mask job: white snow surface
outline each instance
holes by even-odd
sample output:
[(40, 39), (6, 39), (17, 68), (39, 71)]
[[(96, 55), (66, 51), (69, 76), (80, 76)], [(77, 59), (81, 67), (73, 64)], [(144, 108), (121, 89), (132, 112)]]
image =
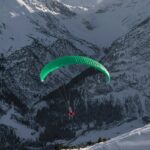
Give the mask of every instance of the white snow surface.
[(11, 117), (15, 114), (17, 114), (17, 113), (14, 108), (12, 108), (8, 110), (5, 115), (3, 115), (0, 119), (0, 124), (7, 125), (9, 127), (13, 128), (15, 131), (16, 135), (22, 139), (28, 140), (26, 139), (35, 140), (39, 137), (39, 133), (36, 131), (32, 129), (31, 129), (24, 125), (18, 122)]
[(127, 133), (121, 135), (106, 142), (99, 143), (89, 147), (84, 148), (80, 148), (80, 150), (149, 150), (150, 148), (150, 124), (140, 128), (138, 128), (134, 130)]

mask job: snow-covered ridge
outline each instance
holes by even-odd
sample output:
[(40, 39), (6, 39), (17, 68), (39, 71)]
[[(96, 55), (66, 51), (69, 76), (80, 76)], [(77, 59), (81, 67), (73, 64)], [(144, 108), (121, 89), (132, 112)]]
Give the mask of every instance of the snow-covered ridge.
[(150, 148), (150, 125), (148, 125), (142, 128), (139, 128), (137, 129), (122, 135), (112, 139), (105, 143), (103, 143), (97, 144), (91, 147), (83, 149), (84, 150), (105, 150), (103, 149), (108, 150), (119, 150), (117, 149), (122, 150), (149, 150)]

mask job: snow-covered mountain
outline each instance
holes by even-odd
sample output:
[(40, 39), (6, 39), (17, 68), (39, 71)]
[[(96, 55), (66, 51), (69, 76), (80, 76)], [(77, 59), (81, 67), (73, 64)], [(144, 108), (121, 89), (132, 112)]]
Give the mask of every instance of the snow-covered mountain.
[(58, 38), (65, 38), (70, 39), (71, 34), (79, 39), (83, 39), (95, 44), (101, 47), (105, 46), (109, 46), (115, 39), (124, 34), (147, 17), (148, 17), (150, 6), (149, 1), (143, 0), (142, 2), (137, 0), (122, 0), (124, 1), (116, 0), (92, 0), (94, 1), (86, 0), (79, 0), (75, 1), (65, 0), (42, 0), (44, 1), (36, 0), (15, 0), (11, 1), (6, 0), (4, 1), (0, 1), (1, 10), (0, 8), (0, 37), (1, 51), (8, 51), (8, 49), (17, 49), (23, 46), (28, 45), (32, 43), (33, 37), (41, 41), (41, 43), (48, 45), (54, 41)]
[[(71, 143), (78, 140), (80, 136), (87, 131), (95, 129), (100, 130), (110, 129), (128, 122), (142, 120), (139, 124), (142, 125), (149, 122), (150, 107), (149, 98), (149, 82), (150, 70), (149, 56), (150, 22), (150, 3), (146, 0), (141, 1), (139, 0), (92, 0), (29, 0), (0, 0), (0, 52), (2, 53), (0, 59), (0, 83), (1, 88), (0, 95), (0, 122), (1, 126), (0, 131), (5, 129), (3, 133), (7, 133), (8, 138), (11, 132), (20, 137), (20, 140), (25, 139), (25, 145), (31, 145), (27, 139), (32, 140), (32, 144), (41, 147), (42, 143), (47, 143), (54, 140), (65, 139)], [(111, 74), (112, 79), (110, 84), (106, 84), (103, 77), (98, 75), (96, 71), (82, 67), (71, 66), (61, 69), (49, 76), (44, 84), (39, 81), (39, 72), (44, 65), (51, 60), (63, 55), (85, 55), (99, 60), (107, 67)], [(77, 117), (72, 121), (69, 120), (66, 113), (67, 109), (67, 105), (66, 98), (77, 113)], [(24, 131), (26, 136), (23, 138)], [(120, 132), (121, 128), (116, 131)], [(112, 134), (112, 137), (116, 135)]]
[(143, 0), (142, 2), (138, 0), (91, 0), (93, 1), (87, 0), (76, 0), (78, 1), (70, 0), (59, 0), (63, 2), (67, 5), (68, 9), (69, 8), (73, 11), (75, 11), (77, 15), (76, 16), (71, 18), (71, 19), (64, 20), (64, 24), (66, 25), (70, 32), (77, 36), (78, 37), (85, 39), (101, 47), (103, 46), (108, 47), (109, 47), (112, 42), (117, 38), (123, 35), (129, 31), (137, 24), (144, 20), (145, 18), (149, 16), (149, 12), (150, 6), (149, 1)]

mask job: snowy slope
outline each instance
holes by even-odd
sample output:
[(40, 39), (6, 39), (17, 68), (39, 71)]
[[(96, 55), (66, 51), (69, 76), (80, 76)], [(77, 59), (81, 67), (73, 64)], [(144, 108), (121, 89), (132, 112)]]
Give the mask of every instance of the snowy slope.
[[(54, 41), (55, 41), (57, 37), (70, 38), (70, 34), (79, 39), (83, 39), (87, 41), (97, 45), (100, 47), (108, 47), (115, 39), (124, 34), (128, 32), (132, 27), (148, 17), (150, 6), (149, 2), (145, 0), (141, 1), (137, 0), (122, 0), (124, 1), (116, 0), (93, 0), (95, 1), (85, 0), (87, 1), (81, 0), (72, 1), (66, 0), (58, 0), (54, 1), (52, 0), (48, 1), (46, 0), (42, 1), (38, 0), (12, 0), (11, 2), (8, 0), (0, 1), (1, 10), (0, 8), (0, 36), (1, 52), (7, 51), (13, 49), (18, 49), (26, 45), (31, 44), (33, 38), (40, 40), (44, 45), (48, 45)], [(47, 22), (51, 21), (52, 26)], [(65, 31), (68, 35), (64, 35)]]
[(92, 1), (86, 0), (87, 1), (81, 0), (72, 1), (68, 0), (60, 0), (62, 1), (72, 10), (79, 14), (75, 17), (63, 21), (71, 33), (72, 33), (78, 37), (82, 38), (95, 44), (96, 44), (101, 47), (106, 46), (104, 47), (109, 47), (112, 42), (119, 37), (130, 31), (134, 26), (149, 16), (150, 5), (149, 1), (145, 0), (142, 1), (138, 0), (112, 0), (96, 0)]
[(21, 124), (15, 120), (13, 119), (13, 115), (20, 115), (13, 109), (15, 108), (11, 108), (11, 109), (7, 111), (7, 113), (0, 118), (0, 124), (3, 125), (7, 125), (8, 127), (12, 127), (14, 130), (17, 136), (21, 138), (21, 139), (25, 139), (25, 140), (29, 139), (31, 140), (35, 140), (39, 135), (35, 130), (31, 129), (26, 126), (22, 124)]
[(78, 137), (73, 140), (65, 143), (69, 143), (69, 145), (83, 145), (81, 144), (86, 143), (90, 141), (94, 142), (97, 141), (98, 141), (99, 137), (104, 138), (104, 137), (108, 139), (110, 138), (114, 138), (115, 137), (123, 134), (133, 130), (133, 129), (143, 127), (143, 121), (140, 119), (135, 120), (130, 122), (123, 122), (122, 124), (110, 127), (109, 127), (105, 129), (105, 127), (99, 130), (95, 130), (87, 131), (83, 134), (82, 133), (81, 135), (82, 131), (78, 132), (77, 136)]
[(150, 125), (148, 125), (142, 128), (139, 128), (137, 129), (122, 135), (112, 139), (105, 143), (103, 143), (97, 144), (91, 147), (82, 149), (83, 150), (105, 150), (103, 149), (108, 150), (149, 150), (150, 148)]
[[(22, 47), (32, 44), (34, 38), (38, 40), (45, 45), (49, 45), (53, 42), (59, 38), (66, 38), (71, 36), (65, 27), (57, 18), (59, 7), (61, 8), (63, 6), (63, 13), (68, 12), (66, 13), (70, 13), (72, 16), (72, 12), (68, 10), (65, 6), (62, 5), (59, 6), (57, 3), (49, 3), (52, 5), (48, 5), (48, 1), (31, 0), (33, 1), (27, 0), (13, 0), (11, 1), (8, 0), (4, 1), (0, 1), (0, 38), (1, 52), (6, 52), (9, 50), (14, 50), (19, 49)], [(53, 2), (52, 0), (49, 2)]]
[[(0, 30), (2, 30), (0, 36), (1, 52), (5, 52), (6, 51), (10, 48), (16, 49), (31, 43), (31, 39), (28, 36), (33, 34), (34, 33), (36, 37), (43, 36), (36, 32), (35, 28), (31, 22), (30, 23), (30, 19), (31, 15), (35, 14), (35, 11), (38, 11), (32, 7), (28, 5), (22, 0), (13, 0), (11, 1), (7, 0), (3, 1), (1, 0), (0, 3), (0, 8), (1, 6), (0, 13), (0, 20), (1, 27), (3, 24), (3, 29)], [(41, 22), (42, 24), (42, 19)]]

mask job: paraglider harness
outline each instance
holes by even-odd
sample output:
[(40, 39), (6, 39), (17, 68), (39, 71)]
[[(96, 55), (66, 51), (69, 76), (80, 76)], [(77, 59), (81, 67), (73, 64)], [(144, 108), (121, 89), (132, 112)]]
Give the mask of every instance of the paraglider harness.
[(73, 118), (76, 114), (75, 111), (72, 110), (71, 106), (69, 106), (68, 110), (69, 108), (68, 114), (69, 118)]
[(65, 101), (66, 108), (68, 108), (68, 112), (67, 112), (69, 119), (73, 119), (74, 118), (76, 114), (75, 109), (75, 103), (73, 107), (71, 107), (70, 100), (70, 96), (68, 95), (67, 97), (66, 93), (67, 93), (65, 85), (65, 83), (62, 87), (62, 91), (60, 91), (60, 94), (64, 97)]

